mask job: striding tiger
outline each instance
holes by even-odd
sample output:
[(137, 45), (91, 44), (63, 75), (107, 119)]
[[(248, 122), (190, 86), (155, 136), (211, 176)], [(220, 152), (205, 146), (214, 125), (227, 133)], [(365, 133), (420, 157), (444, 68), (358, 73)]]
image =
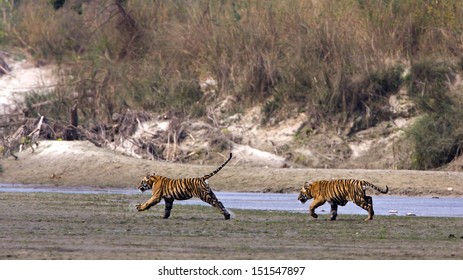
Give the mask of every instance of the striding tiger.
[(207, 180), (220, 171), (232, 158), (231, 152), (229, 158), (219, 167), (211, 173), (199, 178), (192, 178), (172, 179), (162, 176), (153, 174), (145, 176), (137, 188), (142, 192), (152, 188), (152, 195), (150, 199), (144, 203), (135, 205), (138, 211), (144, 211), (155, 205), (164, 199), (165, 205), (164, 219), (168, 219), (175, 199), (180, 200), (185, 200), (196, 197), (218, 209), (224, 216), (226, 220), (230, 219), (230, 214), (213, 192), (208, 184)]
[(351, 179), (337, 179), (332, 181), (323, 180), (312, 182), (313, 183), (306, 182), (302, 188), (299, 195), (298, 200), (304, 203), (308, 200), (314, 198), (313, 202), (309, 205), (309, 212), (312, 217), (316, 218), (319, 216), (315, 213), (315, 209), (327, 202), (330, 204), (331, 208), (331, 220), (336, 220), (338, 205), (345, 206), (350, 200), (368, 212), (368, 216), (364, 221), (372, 220), (374, 214), (372, 197), (366, 195), (366, 189), (371, 188), (384, 194), (388, 192), (388, 187), (384, 190), (366, 181)]

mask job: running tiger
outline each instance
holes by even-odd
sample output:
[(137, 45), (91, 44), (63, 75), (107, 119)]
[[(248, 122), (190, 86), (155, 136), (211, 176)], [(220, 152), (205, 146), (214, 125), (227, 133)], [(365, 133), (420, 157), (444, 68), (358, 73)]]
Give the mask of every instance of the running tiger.
[(345, 206), (350, 200), (368, 212), (368, 216), (365, 221), (373, 219), (374, 212), (373, 209), (373, 201), (371, 196), (367, 196), (365, 192), (368, 187), (372, 188), (384, 194), (388, 192), (388, 187), (384, 190), (366, 181), (351, 179), (338, 179), (329, 181), (324, 180), (316, 181), (312, 183), (306, 182), (302, 188), (299, 195), (298, 200), (304, 203), (308, 200), (314, 198), (314, 200), (309, 207), (309, 212), (312, 217), (316, 218), (319, 216), (315, 213), (315, 209), (328, 201), (331, 206), (331, 220), (336, 220), (338, 205)]
[(230, 219), (230, 214), (223, 205), (217, 198), (209, 186), (207, 180), (220, 171), (232, 158), (231, 152), (229, 158), (219, 167), (211, 173), (199, 178), (192, 178), (172, 179), (162, 176), (153, 174), (145, 176), (137, 188), (142, 192), (152, 188), (152, 197), (145, 203), (136, 205), (136, 209), (139, 211), (144, 211), (155, 205), (164, 199), (165, 203), (165, 208), (164, 219), (168, 219), (175, 199), (180, 200), (186, 200), (195, 197), (199, 198), (205, 202), (220, 210), (226, 220)]

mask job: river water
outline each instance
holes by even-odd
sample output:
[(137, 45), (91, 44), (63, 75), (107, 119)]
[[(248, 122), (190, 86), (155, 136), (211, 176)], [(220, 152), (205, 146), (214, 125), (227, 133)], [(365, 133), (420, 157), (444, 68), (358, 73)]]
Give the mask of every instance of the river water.
[[(443, 197), (439, 198), (425, 197), (410, 197), (379, 195), (378, 196), (372, 195), (373, 199), (375, 215), (419, 216), (444, 217), (463, 217), (463, 198), (455, 198)], [(253, 193), (221, 192), (215, 192), (220, 201), (228, 208), (233, 209), (242, 209), (280, 211), (307, 212), (311, 201), (309, 201), (305, 204), (300, 203), (297, 199), (298, 194)], [(142, 203), (150, 197), (148, 193), (142, 194), (135, 189), (100, 188), (82, 187), (53, 187), (11, 184), (0, 184), (0, 192), (38, 192), (55, 193), (78, 194), (114, 194), (133, 195), (139, 197)], [(352, 214), (367, 215), (366, 211), (351, 202), (349, 202), (345, 207), (338, 207), (338, 215), (347, 214)], [(187, 205), (208, 205), (198, 199), (193, 199), (184, 201), (176, 201), (175, 203)], [(330, 208), (328, 202), (326, 204), (317, 208), (316, 213), (321, 214), (329, 214)]]

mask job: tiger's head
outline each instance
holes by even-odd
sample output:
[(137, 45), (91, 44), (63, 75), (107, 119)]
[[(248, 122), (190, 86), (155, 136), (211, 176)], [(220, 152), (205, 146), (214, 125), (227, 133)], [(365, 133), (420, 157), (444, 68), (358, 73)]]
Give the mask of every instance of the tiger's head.
[(152, 174), (147, 174), (141, 181), (138, 187), (138, 190), (141, 192), (143, 192), (149, 189), (152, 189), (153, 184), (154, 184), (155, 175), (154, 173)]
[(310, 190), (311, 185), (309, 182), (305, 182), (302, 188), (301, 189), (300, 193), (298, 197), (298, 200), (302, 202), (300, 203), (304, 203), (313, 197), (311, 193), (311, 188)]

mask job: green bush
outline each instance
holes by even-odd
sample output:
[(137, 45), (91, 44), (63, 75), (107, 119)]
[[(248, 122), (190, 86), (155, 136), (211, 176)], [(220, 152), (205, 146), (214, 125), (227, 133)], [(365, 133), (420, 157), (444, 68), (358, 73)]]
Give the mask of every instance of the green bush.
[(413, 139), (415, 144), (412, 161), (412, 168), (426, 170), (440, 167), (448, 163), (461, 154), (461, 150), (463, 146), (463, 128), (460, 123), (463, 117), (462, 113), (453, 112), (445, 115), (441, 115), (437, 113), (425, 115), (418, 120), (408, 132), (409, 136)]
[(448, 163), (460, 154), (463, 147), (463, 125), (461, 121), (463, 118), (463, 112), (461, 111), (462, 99), (460, 93), (452, 94), (449, 87), (455, 75), (455, 68), (451, 63), (423, 60), (412, 65), (410, 80), (409, 93), (417, 105), (418, 110), (425, 114), (406, 133), (412, 139), (415, 145), (412, 162), (412, 167), (416, 169), (429, 169), (439, 167)]
[(348, 114), (358, 119), (355, 126), (351, 132), (353, 132), (373, 126), (382, 121), (389, 120), (391, 117), (392, 112), (388, 109), (389, 105), (389, 96), (398, 92), (403, 83), (402, 75), (404, 71), (404, 67), (402, 65), (398, 64), (375, 71), (365, 76), (365, 78), (357, 82), (351, 82), (347, 88), (349, 92), (347, 102), (349, 105), (347, 106)]
[(33, 118), (37, 118), (42, 115), (50, 117), (54, 119), (60, 119), (69, 117), (67, 113), (72, 105), (65, 95), (63, 97), (63, 92), (58, 89), (48, 92), (38, 92), (32, 91), (28, 93), (25, 97), (25, 101), (28, 112), (28, 116)]
[(441, 113), (446, 111), (453, 103), (448, 94), (450, 83), (454, 80), (456, 67), (450, 63), (443, 61), (437, 61), (429, 59), (425, 59), (413, 64), (411, 70), (409, 89), (409, 94), (413, 99), (421, 111), (429, 113)]

